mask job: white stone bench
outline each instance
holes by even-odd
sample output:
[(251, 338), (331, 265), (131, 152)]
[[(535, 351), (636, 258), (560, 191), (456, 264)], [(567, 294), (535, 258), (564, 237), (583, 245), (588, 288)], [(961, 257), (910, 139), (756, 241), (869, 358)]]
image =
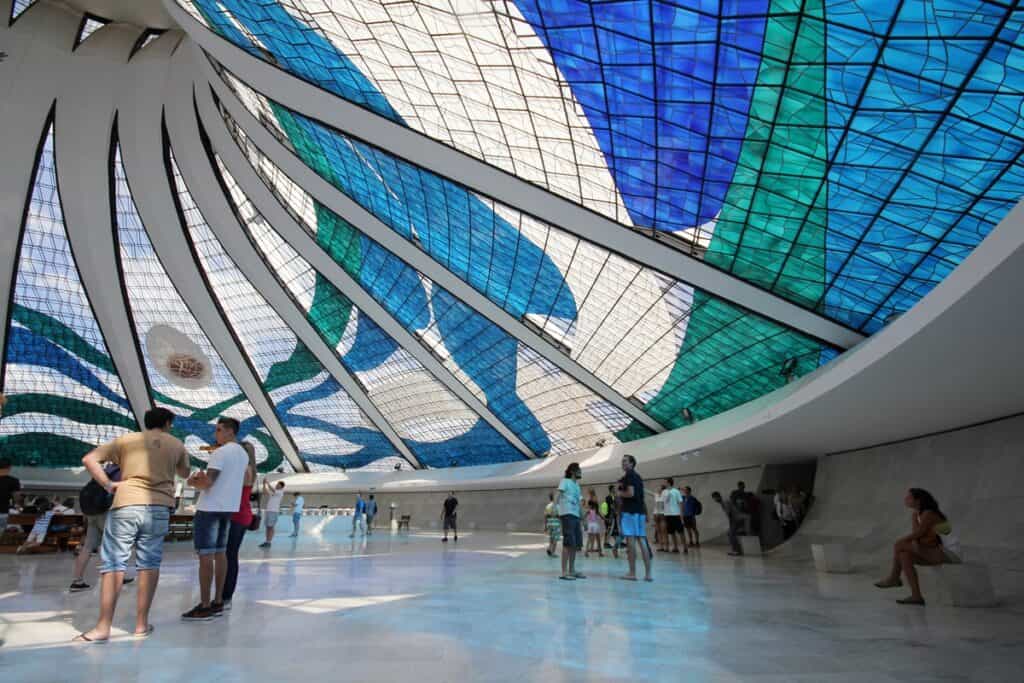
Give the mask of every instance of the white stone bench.
[(989, 570), (985, 565), (965, 563), (963, 564), (945, 564), (933, 566), (916, 566), (923, 594), (928, 604), (941, 604), (959, 607), (992, 607), (998, 604), (993, 587)]
[(832, 544), (812, 544), (811, 548), (815, 566), (818, 572), (829, 573), (848, 573), (852, 571), (849, 556), (846, 546), (842, 544), (830, 543)]
[(762, 550), (760, 538), (757, 536), (744, 535), (738, 537), (739, 542), (744, 556), (756, 555), (758, 556), (762, 554)]

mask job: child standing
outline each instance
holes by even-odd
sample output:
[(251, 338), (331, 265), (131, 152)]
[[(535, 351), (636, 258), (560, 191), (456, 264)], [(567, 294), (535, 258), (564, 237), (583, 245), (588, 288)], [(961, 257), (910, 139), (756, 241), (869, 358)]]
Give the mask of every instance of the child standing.
[(548, 556), (555, 556), (555, 550), (561, 537), (561, 525), (558, 513), (557, 505), (554, 501), (554, 495), (552, 492), (549, 496), (549, 502), (545, 508), (545, 528), (549, 538), (549, 544), (547, 550)]
[(593, 551), (598, 552), (600, 557), (604, 557), (602, 548), (603, 524), (599, 511), (599, 505), (596, 499), (588, 502), (588, 511), (586, 515), (587, 547), (586, 545), (585, 557), (589, 556), (589, 553)]

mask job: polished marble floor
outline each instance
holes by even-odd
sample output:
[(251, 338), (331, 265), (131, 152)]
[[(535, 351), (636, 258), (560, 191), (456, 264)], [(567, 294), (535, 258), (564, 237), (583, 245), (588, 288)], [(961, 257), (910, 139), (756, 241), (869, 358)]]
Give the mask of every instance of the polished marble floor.
[(234, 610), (220, 620), (183, 624), (178, 616), (196, 602), (196, 565), (187, 543), (168, 544), (152, 618), (156, 631), (148, 641), (131, 640), (135, 590), (128, 586), (120, 604), (113, 641), (103, 645), (71, 645), (70, 638), (93, 624), (97, 613), (98, 592), (67, 594), (71, 556), (0, 557), (0, 681), (368, 681), (708, 681), (890, 682), (895, 681), (1024, 681), (1024, 606), (1012, 602), (996, 610), (900, 607), (893, 592), (873, 589), (870, 575), (818, 575), (809, 562), (778, 558), (729, 558), (719, 546), (686, 555), (658, 557), (653, 584), (621, 582), (624, 560), (590, 558), (581, 564), (588, 580), (557, 581), (556, 560), (546, 557), (540, 534), (476, 532), (444, 545), (435, 531), (395, 536), (382, 532), (351, 542), (347, 518), (312, 518), (298, 539), (279, 538), (270, 551), (259, 550), (257, 534), (247, 534)]

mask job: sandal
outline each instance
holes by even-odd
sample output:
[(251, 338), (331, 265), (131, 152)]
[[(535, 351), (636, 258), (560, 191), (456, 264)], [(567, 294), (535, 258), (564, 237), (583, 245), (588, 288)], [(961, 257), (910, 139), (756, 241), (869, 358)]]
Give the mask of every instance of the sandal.
[(925, 600), (922, 598), (916, 598), (911, 596), (895, 601), (899, 604), (906, 605), (925, 606)]
[(894, 581), (879, 581), (872, 584), (876, 587), (883, 589), (901, 587), (903, 584), (901, 580), (898, 579)]
[(576, 579), (572, 576), (562, 575), (558, 577), (560, 580), (573, 581)]
[(89, 638), (84, 631), (76, 636), (72, 640), (73, 643), (102, 644), (107, 642), (109, 638), (98, 639)]
[(133, 639), (140, 640), (148, 638), (154, 632), (155, 628), (152, 624), (149, 624), (144, 632), (137, 632), (133, 633)]
[(622, 577), (618, 577), (622, 580), (629, 581), (633, 581), (634, 583), (638, 579), (634, 576), (620, 576)]

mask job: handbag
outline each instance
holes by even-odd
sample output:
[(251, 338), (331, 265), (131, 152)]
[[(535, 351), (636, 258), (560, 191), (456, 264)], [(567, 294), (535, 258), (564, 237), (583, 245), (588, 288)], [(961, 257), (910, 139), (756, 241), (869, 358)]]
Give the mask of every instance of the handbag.
[(262, 519), (260, 508), (260, 499), (258, 493), (250, 496), (250, 502), (255, 496), (255, 499), (257, 504), (256, 509), (252, 514), (252, 518), (248, 528), (249, 531), (257, 531), (260, 527)]

